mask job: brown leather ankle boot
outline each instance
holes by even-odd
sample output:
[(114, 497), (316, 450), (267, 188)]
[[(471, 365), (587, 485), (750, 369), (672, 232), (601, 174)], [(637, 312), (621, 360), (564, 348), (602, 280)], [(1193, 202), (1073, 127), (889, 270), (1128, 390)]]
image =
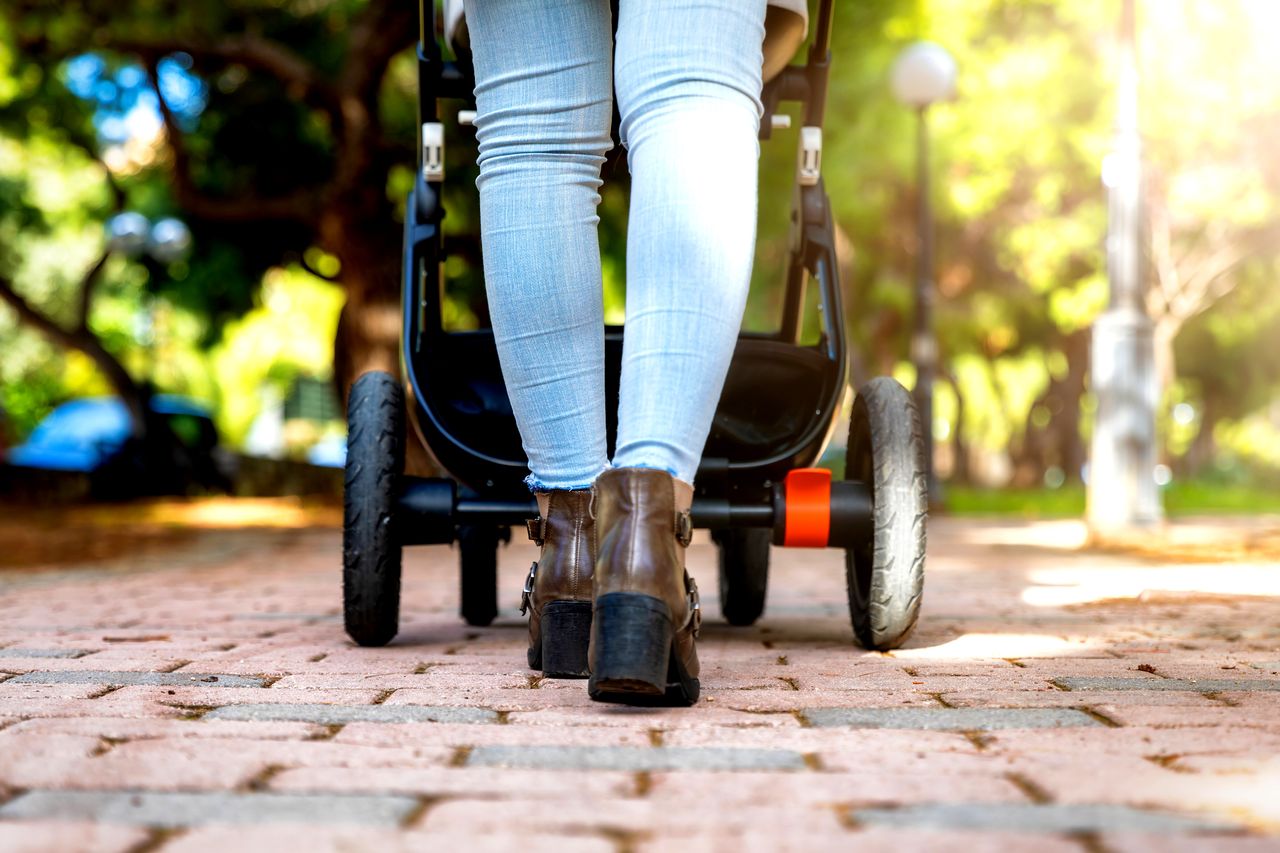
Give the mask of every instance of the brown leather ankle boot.
[(699, 668), (695, 645), (701, 619), (696, 586), (684, 567), (684, 553), (693, 533), (689, 513), (693, 489), (660, 469), (620, 468), (604, 472), (596, 481), (595, 517), (597, 548), (590, 654), (591, 670), (588, 693), (595, 700), (639, 704), (693, 704), (699, 695)]
[(560, 490), (536, 493), (540, 516), (527, 522), (528, 536), (541, 547), (540, 557), (530, 570), (523, 593), (521, 613), (529, 612), (530, 645), (528, 651), (529, 667), (542, 670), (546, 677), (579, 678), (588, 676), (588, 647), (592, 614), (592, 579), (595, 557), (594, 523), (590, 511), (592, 489), (570, 491)]

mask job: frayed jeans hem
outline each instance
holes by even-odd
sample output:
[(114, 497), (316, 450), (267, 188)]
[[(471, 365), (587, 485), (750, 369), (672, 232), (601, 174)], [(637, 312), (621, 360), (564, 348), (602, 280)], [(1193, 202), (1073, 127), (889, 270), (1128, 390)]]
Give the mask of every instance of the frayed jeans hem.
[(605, 466), (596, 476), (584, 483), (574, 483), (564, 484), (539, 479), (531, 473), (523, 481), (532, 493), (556, 491), (575, 491), (591, 489), (594, 485), (597, 477), (611, 466)]

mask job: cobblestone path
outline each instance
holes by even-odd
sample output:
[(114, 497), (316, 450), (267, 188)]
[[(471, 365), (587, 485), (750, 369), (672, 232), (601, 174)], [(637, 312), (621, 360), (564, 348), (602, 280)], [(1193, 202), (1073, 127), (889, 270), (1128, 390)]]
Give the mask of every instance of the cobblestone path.
[[(768, 610), (756, 627), (736, 630), (711, 617), (701, 640), (704, 700), (691, 710), (631, 709), (590, 703), (583, 682), (543, 680), (524, 668), (525, 626), (513, 609), (534, 548), (520, 542), (501, 552), (503, 614), (489, 629), (469, 628), (457, 616), (456, 552), (437, 547), (408, 551), (401, 635), (386, 649), (358, 649), (345, 640), (339, 616), (340, 541), (337, 532), (226, 534), (130, 566), (121, 562), (0, 576), (0, 850), (418, 850), (454, 839), (459, 850), (641, 851), (667, 849), (1213, 851), (1280, 850), (1280, 565), (1162, 563), (1054, 548), (1075, 529), (1068, 525), (1003, 525), (949, 520), (933, 525), (924, 620), (907, 648), (886, 656), (854, 648), (844, 603), (843, 559), (837, 552), (776, 551)], [(715, 550), (701, 537), (689, 553), (708, 615), (715, 617)]]

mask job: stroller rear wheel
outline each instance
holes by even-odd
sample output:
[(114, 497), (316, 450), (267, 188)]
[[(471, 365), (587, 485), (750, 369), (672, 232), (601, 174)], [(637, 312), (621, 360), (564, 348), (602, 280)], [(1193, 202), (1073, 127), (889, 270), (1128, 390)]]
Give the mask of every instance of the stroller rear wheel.
[(481, 627), (490, 625), (498, 613), (497, 552), (499, 542), (509, 537), (509, 530), (505, 528), (474, 526), (459, 527), (457, 535), (460, 553), (460, 571), (461, 585), (460, 606), (461, 614), (468, 625)]
[(765, 604), (769, 568), (771, 529), (741, 528), (717, 531), (713, 537), (718, 546), (719, 556), (719, 589), (722, 614), (732, 626), (751, 626), (762, 614)]
[(928, 497), (919, 414), (909, 393), (892, 378), (875, 378), (859, 390), (852, 411), (846, 462), (846, 479), (862, 481), (870, 488), (873, 506), (873, 537), (863, 545), (846, 549), (846, 572), (848, 601), (854, 632), (859, 643), (870, 650), (889, 650), (901, 646), (916, 624), (923, 591)]
[(398, 632), (402, 547), (396, 532), (394, 513), (397, 491), (404, 466), (404, 403), (402, 387), (395, 378), (384, 372), (372, 372), (362, 375), (352, 386), (348, 407), (348, 456), (345, 469), (343, 558), (344, 615), (346, 631), (361, 646), (383, 646)]

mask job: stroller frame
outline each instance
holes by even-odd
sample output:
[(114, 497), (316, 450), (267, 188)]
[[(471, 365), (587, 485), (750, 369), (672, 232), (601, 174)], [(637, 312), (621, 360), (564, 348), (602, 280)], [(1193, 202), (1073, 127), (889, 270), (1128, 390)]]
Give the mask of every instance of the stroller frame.
[[(491, 330), (446, 331), (443, 320), (445, 242), (443, 228), (444, 136), (440, 101), (459, 101), (461, 123), (474, 108), (474, 74), (467, 55), (445, 62), (435, 32), (432, 0), (419, 0), (418, 83), (419, 140), (416, 179), (405, 206), (402, 365), (412, 431), (453, 477), (419, 478), (402, 475), (403, 436), (392, 483), (373, 487), (353, 480), (353, 471), (388, 449), (361, 450), (353, 439), (348, 464), (348, 521), (345, 540), (348, 631), (362, 644), (380, 645), (395, 635), (399, 585), (399, 550), (403, 545), (461, 543), (463, 615), (474, 624), (486, 624), (496, 616), (496, 547), (509, 530), (537, 515), (536, 503), (522, 482), (527, 469), (501, 382)], [(742, 333), (734, 359), (748, 387), (762, 374), (788, 364), (793, 376), (812, 377), (796, 404), (806, 410), (764, 439), (749, 427), (732, 427), (760, 415), (746, 394), (725, 418), (725, 429), (714, 426), (697, 477), (691, 517), (695, 527), (709, 528), (721, 550), (721, 599), (730, 622), (749, 625), (762, 610), (769, 544), (846, 548), (850, 577), (850, 606), (858, 629), (853, 587), (863, 587), (863, 612), (874, 581), (877, 515), (873, 470), (851, 464), (843, 481), (813, 467), (834, 431), (847, 391), (848, 353), (831, 209), (821, 174), (821, 139), (830, 64), (830, 39), (834, 0), (820, 0), (806, 62), (785, 66), (762, 90), (761, 140), (770, 138), (782, 102), (800, 102), (803, 123), (791, 215), (792, 233), (780, 325), (775, 333)], [(371, 408), (402, 409), (397, 387), (383, 379), (375, 400), (359, 392), (364, 376), (353, 386), (349, 414), (351, 429), (404, 435), (403, 413), (381, 423), (370, 423)], [(892, 380), (877, 380), (891, 420), (916, 426), (894, 454), (918, 457), (919, 430), (911, 399)], [(615, 401), (624, 329), (605, 327), (607, 398)], [(821, 322), (817, 346), (801, 346), (808, 279), (815, 281)], [(352, 500), (385, 520), (384, 531), (354, 529)], [(869, 433), (859, 451), (870, 461), (877, 442), (890, 452), (886, 442)], [(719, 408), (732, 408), (733, 366)], [(904, 470), (914, 490), (919, 459), (912, 458)], [(616, 431), (616, 405), (609, 406), (610, 451)], [(924, 522), (920, 522), (918, 574), (922, 579)], [(367, 567), (394, 556), (394, 569)], [(864, 434), (876, 431), (864, 408)], [(365, 610), (353, 614), (353, 600)]]

